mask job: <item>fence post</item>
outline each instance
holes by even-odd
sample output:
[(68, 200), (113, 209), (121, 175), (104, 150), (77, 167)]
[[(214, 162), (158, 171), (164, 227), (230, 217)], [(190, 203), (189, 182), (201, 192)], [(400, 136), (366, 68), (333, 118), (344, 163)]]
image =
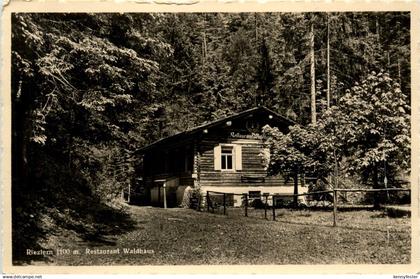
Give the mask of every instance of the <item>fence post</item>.
[(223, 193), (223, 214), (226, 215), (226, 193)]
[(336, 224), (337, 208), (337, 191), (335, 188), (333, 191), (333, 225), (335, 228)]
[(245, 198), (245, 217), (248, 217), (248, 194), (244, 194)]
[(265, 195), (265, 204), (264, 208), (265, 212), (264, 211), (265, 215), (265, 219), (267, 219), (267, 209), (268, 195)]
[(210, 204), (209, 191), (207, 191), (206, 196), (207, 210), (208, 213), (210, 210)]
[(273, 202), (272, 209), (273, 217), (273, 221), (277, 220), (276, 219), (275, 206), (274, 199), (274, 195), (273, 197)]
[(164, 205), (164, 209), (168, 208), (167, 207), (167, 203), (166, 190), (166, 182), (164, 182), (163, 185), (163, 198), (164, 202), (163, 200)]
[(199, 195), (193, 195), (193, 197), (195, 196), (197, 200), (196, 206), (196, 210), (200, 212), (201, 212), (202, 206), (205, 206), (201, 203), (203, 202), (203, 197), (201, 193), (197, 194)]

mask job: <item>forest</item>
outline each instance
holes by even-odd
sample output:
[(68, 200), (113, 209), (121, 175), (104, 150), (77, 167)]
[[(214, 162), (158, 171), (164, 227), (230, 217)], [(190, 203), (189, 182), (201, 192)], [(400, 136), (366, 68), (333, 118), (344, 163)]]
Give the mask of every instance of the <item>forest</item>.
[(360, 178), (362, 185), (379, 188), (386, 176), (391, 186), (402, 173), (407, 174), (410, 168), (410, 12), (336, 12), (331, 13), (56, 13), (17, 13), (12, 16), (11, 83), (12, 105), (12, 186), (13, 240), (15, 257), (26, 247), (33, 246), (47, 234), (44, 227), (67, 227), (87, 237), (98, 237), (103, 232), (117, 230), (102, 220), (114, 209), (113, 201), (129, 183), (135, 184), (139, 161), (134, 152), (144, 145), (215, 119), (257, 106), (265, 106), (297, 122), (288, 135), (266, 126), (264, 133), (274, 155), (270, 163), (270, 173), (312, 173), (325, 177), (337, 171)]

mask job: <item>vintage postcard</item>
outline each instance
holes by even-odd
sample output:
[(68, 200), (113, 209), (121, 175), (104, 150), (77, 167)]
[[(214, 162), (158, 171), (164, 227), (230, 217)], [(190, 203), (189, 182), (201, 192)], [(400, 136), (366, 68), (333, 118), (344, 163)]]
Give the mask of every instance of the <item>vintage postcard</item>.
[(419, 94), (419, 5), (411, 2), (303, 3), (282, 2), (258, 3), (141, 3), (33, 2), (13, 1), (4, 6), (2, 18), (1, 134), (2, 159), (3, 261), (5, 273), (366, 273), (411, 274), (419, 271), (418, 142)]

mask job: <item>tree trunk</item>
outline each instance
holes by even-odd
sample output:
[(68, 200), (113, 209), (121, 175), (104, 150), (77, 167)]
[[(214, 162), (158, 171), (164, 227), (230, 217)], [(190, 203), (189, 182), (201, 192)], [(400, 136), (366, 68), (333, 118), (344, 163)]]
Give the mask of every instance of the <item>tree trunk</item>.
[(327, 110), (330, 106), (330, 41), (329, 20), (328, 13), (327, 15)]
[(31, 113), (31, 109), (28, 104), (27, 100), (21, 100), (15, 102), (12, 106), (12, 136), (13, 134), (12, 143), (12, 153), (16, 155), (12, 157), (12, 176), (13, 180), (12, 183), (13, 187), (17, 187), (21, 191), (28, 186), (29, 167), (28, 164), (28, 147), (30, 140), (32, 132), (32, 123), (30, 117)]
[(203, 35), (203, 47), (202, 45), (203, 51), (202, 56), (203, 64), (206, 63), (207, 53), (207, 49), (206, 34), (204, 30)]
[(338, 185), (338, 164), (336, 150), (335, 148), (333, 152), (334, 158), (334, 185), (334, 189), (338, 189), (339, 188)]
[(401, 87), (401, 69), (399, 57), (397, 61), (398, 71), (398, 81)]
[[(294, 177), (294, 195), (298, 195), (298, 170), (295, 170)], [(298, 198), (299, 197), (295, 196), (293, 198), (293, 206), (296, 207), (298, 206)]]
[(258, 42), (258, 22), (257, 13), (254, 13), (255, 27), (255, 42)]
[(17, 132), (16, 141), (17, 143), (15, 147), (18, 155), (16, 164), (17, 168), (14, 176), (20, 183), (20, 187), (25, 188), (27, 187), (27, 180), (29, 173), (27, 154), (27, 147), (30, 140), (30, 132), (31, 134), (30, 123), (25, 115), (21, 121), (15, 129), (22, 129)]
[[(378, 176), (378, 168), (377, 164), (375, 164), (373, 172), (373, 189), (379, 189)], [(380, 193), (378, 192), (374, 192), (374, 209), (379, 209), (380, 207)]]
[(316, 124), (316, 99), (315, 78), (315, 65), (314, 44), (314, 28), (313, 23), (311, 23), (310, 36), (310, 66), (311, 86), (311, 122), (312, 124)]
[(376, 26), (375, 34), (376, 32), (377, 42), (378, 46), (380, 46), (380, 31), (379, 18), (380, 17), (376, 16), (375, 21), (375, 28)]

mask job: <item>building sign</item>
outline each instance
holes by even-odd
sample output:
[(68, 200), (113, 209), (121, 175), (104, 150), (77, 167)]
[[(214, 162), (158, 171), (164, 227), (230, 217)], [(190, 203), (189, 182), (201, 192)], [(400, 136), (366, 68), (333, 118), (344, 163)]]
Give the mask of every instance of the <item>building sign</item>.
[(248, 134), (242, 134), (234, 132), (231, 132), (230, 136), (233, 138), (244, 139), (263, 139), (262, 135), (256, 133)]

